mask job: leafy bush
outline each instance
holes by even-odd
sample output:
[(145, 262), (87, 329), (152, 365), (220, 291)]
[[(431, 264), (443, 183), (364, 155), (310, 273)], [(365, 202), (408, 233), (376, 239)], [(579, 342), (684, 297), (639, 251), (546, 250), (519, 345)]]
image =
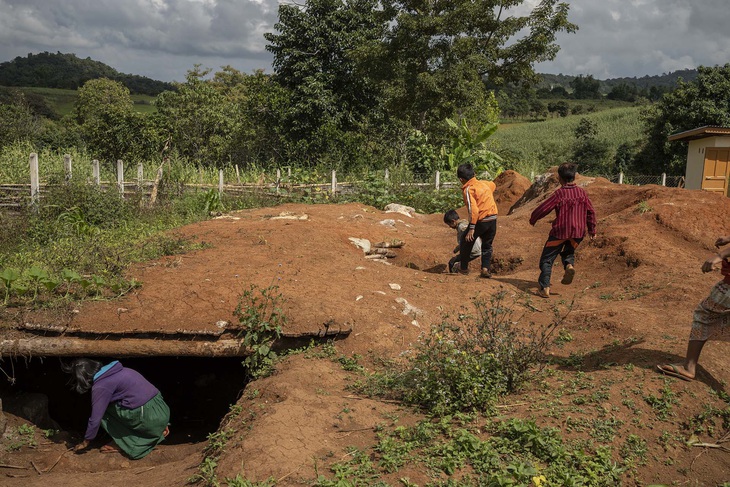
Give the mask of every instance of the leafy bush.
[(488, 412), (499, 397), (515, 390), (526, 380), (533, 369), (542, 367), (541, 360), (550, 343), (550, 338), (563, 320), (558, 316), (548, 325), (540, 327), (532, 323), (521, 326), (513, 318), (513, 309), (505, 301), (505, 292), (493, 294), (488, 303), (474, 299), (475, 315), (461, 314), (456, 324), (448, 321), (448, 317), (431, 328), (430, 333), (421, 336), (412, 356), (398, 368), (394, 363), (389, 371), (372, 374), (365, 383), (358, 386), (362, 392), (389, 395), (423, 408), (436, 415), (450, 414), (455, 412), (476, 410)]
[(278, 292), (278, 286), (271, 286), (262, 289), (252, 284), (250, 289), (243, 292), (234, 313), (239, 320), (242, 329), (243, 345), (250, 349), (249, 355), (244, 359), (243, 364), (247, 368), (250, 375), (255, 378), (262, 377), (268, 374), (277, 355), (271, 347), (274, 341), (281, 336), (281, 326), (286, 323), (286, 317), (280, 307), (283, 298)]

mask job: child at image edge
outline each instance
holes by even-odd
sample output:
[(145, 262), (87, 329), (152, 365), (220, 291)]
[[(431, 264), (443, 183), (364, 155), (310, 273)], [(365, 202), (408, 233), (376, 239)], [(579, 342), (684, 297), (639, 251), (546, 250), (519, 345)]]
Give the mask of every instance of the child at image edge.
[(596, 233), (596, 218), (593, 206), (585, 190), (577, 186), (574, 181), (577, 170), (577, 165), (572, 163), (562, 163), (558, 169), (558, 178), (561, 185), (551, 196), (533, 211), (530, 218), (530, 224), (534, 226), (537, 221), (545, 217), (554, 209), (556, 214), (548, 239), (544, 246), (539, 263), (540, 270), (538, 295), (544, 298), (549, 298), (552, 267), (557, 255), (561, 256), (565, 273), (561, 283), (567, 285), (572, 283), (575, 274), (574, 263), (575, 250), (585, 236), (587, 230), (591, 240), (594, 240)]
[(497, 215), (498, 211), (493, 194), (496, 187), (495, 183), (490, 181), (483, 181), (476, 179), (473, 167), (469, 164), (461, 164), (457, 169), (457, 175), (462, 185), (462, 194), (469, 216), (469, 223), (468, 230), (460, 244), (459, 260), (460, 264), (458, 272), (462, 274), (468, 274), (468, 268), (469, 258), (476, 239), (481, 237), (481, 271), (480, 276), (484, 278), (491, 278), (490, 266), (493, 250), (492, 245), (497, 229)]

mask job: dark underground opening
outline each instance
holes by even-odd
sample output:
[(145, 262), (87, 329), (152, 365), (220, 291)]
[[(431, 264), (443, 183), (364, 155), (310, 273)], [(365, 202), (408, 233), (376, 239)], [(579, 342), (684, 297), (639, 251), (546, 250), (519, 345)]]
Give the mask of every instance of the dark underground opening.
[[(170, 444), (203, 442), (209, 434), (217, 430), (221, 420), (240, 396), (248, 380), (241, 358), (155, 357), (119, 359), (122, 364), (138, 371), (158, 389), (171, 410), (170, 433), (165, 443)], [(0, 364), (4, 374), (0, 373), (0, 395), (4, 410), (30, 421), (18, 408), (19, 400), (28, 393), (43, 394), (48, 398), (48, 417), (57, 423), (60, 430), (71, 434), (80, 440), (83, 436), (91, 409), (91, 393), (79, 394), (69, 388), (69, 375), (61, 370), (60, 363), (71, 359), (54, 357), (34, 358), (3, 359)], [(94, 358), (105, 364), (111, 362), (114, 358)], [(51, 424), (36, 424), (41, 429), (52, 429)]]

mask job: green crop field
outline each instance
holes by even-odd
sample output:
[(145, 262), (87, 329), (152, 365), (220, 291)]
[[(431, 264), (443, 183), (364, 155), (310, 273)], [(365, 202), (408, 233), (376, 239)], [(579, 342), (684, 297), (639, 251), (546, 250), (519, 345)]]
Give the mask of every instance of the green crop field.
[(595, 123), (598, 131), (597, 138), (608, 142), (612, 153), (623, 143), (635, 144), (642, 139), (643, 127), (640, 117), (641, 107), (626, 107), (602, 110), (588, 114), (574, 115), (537, 122), (528, 123), (502, 124), (491, 139), (499, 151), (508, 154), (518, 172), (528, 175), (530, 171), (538, 172), (555, 163), (557, 158), (567, 157), (575, 140), (574, 132), (580, 120), (585, 118)]

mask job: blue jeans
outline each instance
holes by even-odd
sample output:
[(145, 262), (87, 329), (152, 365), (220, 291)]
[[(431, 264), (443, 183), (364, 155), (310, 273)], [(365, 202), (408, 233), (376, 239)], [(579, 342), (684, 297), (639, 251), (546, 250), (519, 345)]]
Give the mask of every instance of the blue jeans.
[(544, 246), (540, 259), (539, 266), (541, 271), (538, 281), (540, 288), (543, 289), (550, 287), (552, 268), (554, 261), (560, 254), (564, 269), (569, 264), (574, 265), (575, 250), (583, 238), (567, 239), (560, 239), (550, 236)]

